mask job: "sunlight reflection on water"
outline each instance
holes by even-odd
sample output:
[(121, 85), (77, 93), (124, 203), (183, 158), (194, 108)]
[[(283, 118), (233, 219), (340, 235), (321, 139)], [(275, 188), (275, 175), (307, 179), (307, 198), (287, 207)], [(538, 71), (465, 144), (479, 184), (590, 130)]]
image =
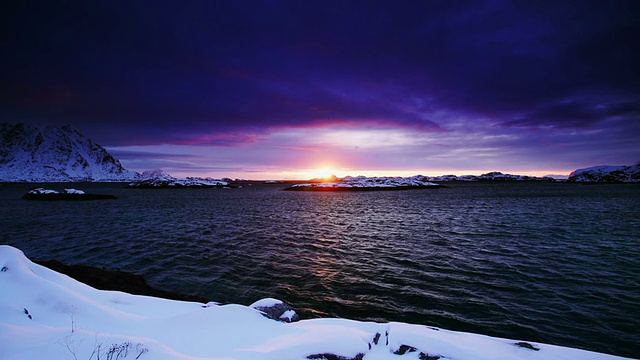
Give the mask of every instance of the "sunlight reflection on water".
[(606, 186), (518, 183), (501, 184), (457, 183), (446, 189), (365, 193), (285, 192), (277, 185), (255, 185), (235, 190), (129, 190), (114, 184), (78, 184), (82, 190), (119, 195), (119, 201), (63, 203), (31, 202), (18, 199), (30, 185), (1, 185), (2, 202), (2, 241), (25, 251), (26, 255), (38, 259), (55, 258), (64, 262), (125, 270), (141, 274), (154, 286), (220, 301), (247, 304), (264, 297), (276, 297), (291, 303), (304, 316), (332, 316), (381, 321), (404, 321), (511, 338), (525, 339), (633, 356), (633, 347), (640, 342), (637, 332), (640, 323), (629, 315), (640, 313), (640, 251), (637, 243), (640, 236), (640, 187), (632, 185)]

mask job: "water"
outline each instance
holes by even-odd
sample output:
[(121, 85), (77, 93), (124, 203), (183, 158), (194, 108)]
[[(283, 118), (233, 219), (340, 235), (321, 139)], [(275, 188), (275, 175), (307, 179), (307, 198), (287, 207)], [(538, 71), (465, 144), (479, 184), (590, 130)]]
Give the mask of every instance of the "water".
[[(263, 297), (275, 297), (292, 304), (304, 318), (324, 316), (376, 321), (400, 321), (579, 348), (637, 358), (640, 335), (640, 185), (588, 185), (541, 183), (453, 183), (446, 189), (381, 192), (283, 192), (284, 185), (256, 184), (239, 189), (127, 190), (120, 184), (78, 184), (72, 185), (88, 192), (115, 194), (121, 198), (114, 201), (76, 202), (38, 202), (19, 199), (33, 184), (0, 184), (0, 214), (1, 242), (21, 248), (28, 257), (130, 271), (144, 276), (152, 286), (223, 302), (249, 304)], [(50, 184), (50, 188), (60, 189), (71, 186)]]

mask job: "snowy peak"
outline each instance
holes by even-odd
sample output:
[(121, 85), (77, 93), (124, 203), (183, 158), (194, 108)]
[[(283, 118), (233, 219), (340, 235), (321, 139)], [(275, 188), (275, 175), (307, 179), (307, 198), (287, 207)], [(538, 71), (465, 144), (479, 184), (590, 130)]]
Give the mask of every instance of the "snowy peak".
[(0, 127), (0, 181), (129, 181), (138, 177), (138, 173), (124, 169), (120, 163), (102, 147), (69, 126), (11, 124), (3, 123)]
[(140, 176), (140, 179), (144, 180), (145, 179), (175, 179), (174, 177), (160, 169), (155, 169), (151, 170), (147, 170), (143, 172)]
[(569, 182), (603, 183), (636, 183), (640, 182), (640, 163), (632, 166), (598, 166), (575, 170), (575, 171), (571, 173), (568, 179)]

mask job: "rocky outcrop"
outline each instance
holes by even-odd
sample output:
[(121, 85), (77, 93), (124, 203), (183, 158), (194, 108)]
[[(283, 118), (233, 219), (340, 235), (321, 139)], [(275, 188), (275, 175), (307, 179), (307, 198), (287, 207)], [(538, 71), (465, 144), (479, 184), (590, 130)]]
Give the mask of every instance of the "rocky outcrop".
[(285, 322), (289, 323), (299, 321), (299, 317), (293, 308), (287, 304), (279, 300), (271, 298), (266, 298), (253, 303), (249, 307), (259, 311), (266, 317), (278, 321)]

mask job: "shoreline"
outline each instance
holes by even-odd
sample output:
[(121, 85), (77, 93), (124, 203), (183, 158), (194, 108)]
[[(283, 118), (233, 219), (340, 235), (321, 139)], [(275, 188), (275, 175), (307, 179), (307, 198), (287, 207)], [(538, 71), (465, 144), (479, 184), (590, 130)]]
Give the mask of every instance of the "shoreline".
[[(134, 295), (124, 292), (101, 291), (75, 280), (68, 280), (60, 273), (42, 264), (79, 271), (88, 269), (106, 282), (115, 274), (116, 278), (125, 281), (132, 279), (129, 273), (105, 270), (82, 266), (67, 266), (55, 260), (32, 262), (18, 249), (3, 244), (0, 248), (1, 281), (11, 296), (1, 296), (3, 319), (0, 323), (0, 346), (10, 358), (39, 359), (46, 357), (51, 359), (78, 358), (89, 358), (95, 355), (113, 355), (112, 350), (132, 350), (139, 357), (147, 353), (153, 358), (171, 360), (185, 357), (238, 359), (245, 360), (284, 358), (295, 359), (326, 359), (362, 360), (370, 358), (385, 360), (412, 353), (408, 358), (433, 359), (558, 359), (576, 358), (594, 360), (627, 359), (616, 355), (513, 338), (493, 337), (476, 333), (453, 331), (438, 327), (400, 322), (364, 322), (350, 319), (328, 318), (283, 321), (283, 316), (273, 317), (269, 310), (287, 306), (278, 299), (266, 298), (248, 306), (210, 302), (205, 304)], [(147, 288), (141, 277), (133, 275), (137, 283)]]
[(206, 303), (210, 301), (206, 299), (191, 295), (163, 290), (152, 287), (146, 281), (143, 276), (124, 271), (101, 268), (83, 265), (67, 265), (55, 259), (43, 260), (38, 259), (33, 262), (70, 277), (75, 280), (100, 290), (125, 292), (134, 295), (150, 296), (173, 300)]

